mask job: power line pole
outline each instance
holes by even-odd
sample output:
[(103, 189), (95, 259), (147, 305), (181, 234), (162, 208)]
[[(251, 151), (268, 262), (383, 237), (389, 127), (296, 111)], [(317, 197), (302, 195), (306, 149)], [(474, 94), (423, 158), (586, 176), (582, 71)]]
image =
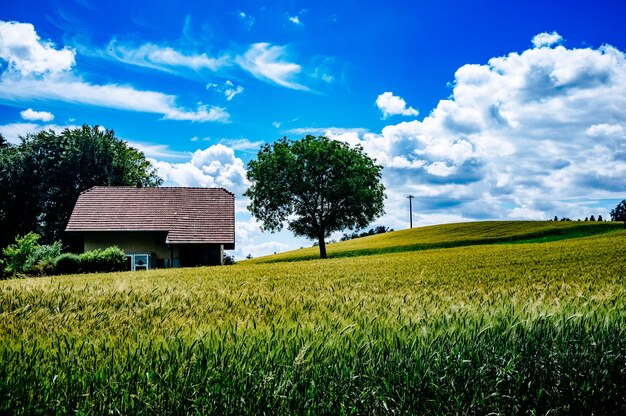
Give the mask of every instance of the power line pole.
[(410, 228), (412, 228), (412, 200), (414, 197), (413, 195), (409, 195), (408, 197), (407, 195), (407, 199), (409, 199), (410, 209)]

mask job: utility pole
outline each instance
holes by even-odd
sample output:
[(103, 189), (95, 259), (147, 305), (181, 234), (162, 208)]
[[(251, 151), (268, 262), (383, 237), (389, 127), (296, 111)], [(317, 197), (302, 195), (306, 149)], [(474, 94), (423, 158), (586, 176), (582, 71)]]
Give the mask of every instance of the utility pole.
[(407, 195), (407, 199), (409, 199), (410, 209), (410, 228), (412, 228), (412, 200), (414, 197), (413, 195), (409, 195), (408, 197)]

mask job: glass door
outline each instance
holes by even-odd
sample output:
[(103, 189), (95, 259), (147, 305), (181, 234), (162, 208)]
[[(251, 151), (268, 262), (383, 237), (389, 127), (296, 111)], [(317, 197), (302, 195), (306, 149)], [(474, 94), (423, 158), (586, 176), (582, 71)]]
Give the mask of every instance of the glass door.
[(134, 256), (133, 267), (134, 265), (133, 270), (148, 270), (149, 268), (149, 259), (150, 255), (148, 254), (135, 254)]
[(150, 253), (132, 253), (127, 255), (128, 260), (129, 258), (130, 264), (130, 270), (134, 271), (139, 270), (146, 270), (150, 269), (150, 265), (151, 255)]

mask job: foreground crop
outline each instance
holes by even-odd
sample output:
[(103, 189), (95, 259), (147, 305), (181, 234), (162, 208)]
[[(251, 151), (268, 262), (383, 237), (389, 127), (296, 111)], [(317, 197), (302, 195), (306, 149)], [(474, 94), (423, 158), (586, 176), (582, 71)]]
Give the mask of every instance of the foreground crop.
[(402, 413), (409, 414), (527, 414), (623, 414), (626, 410), (626, 287), (623, 281), (626, 234), (619, 232), (596, 237), (540, 244), (468, 247), (335, 260), (162, 271), (0, 282), (0, 411), (7, 413), (120, 413), (176, 414), (195, 413), (246, 414)]

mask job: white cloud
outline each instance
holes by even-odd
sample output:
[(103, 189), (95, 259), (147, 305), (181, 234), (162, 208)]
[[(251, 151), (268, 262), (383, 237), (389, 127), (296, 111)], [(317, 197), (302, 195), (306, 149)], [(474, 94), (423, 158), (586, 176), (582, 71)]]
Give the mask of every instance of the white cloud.
[(622, 137), (624, 134), (624, 130), (622, 126), (618, 124), (609, 124), (604, 123), (600, 124), (595, 124), (591, 126), (586, 130), (586, 134), (592, 137)]
[(202, 150), (197, 150), (192, 154), (190, 162), (175, 163), (153, 160), (153, 164), (158, 170), (158, 174), (163, 178), (166, 185), (177, 186), (222, 187), (238, 195), (242, 194), (249, 184), (246, 177), (246, 173), (243, 161), (234, 155), (234, 150), (221, 144), (217, 144)]
[[(384, 166), (383, 177), (389, 196), (386, 205), (387, 215), (379, 221), (398, 229), (408, 223), (405, 196), (413, 193), (415, 212), (443, 220), (441, 214), (453, 219), (523, 218), (532, 219), (559, 217), (584, 218), (592, 213), (606, 215), (596, 200), (621, 200), (626, 190), (626, 142), (624, 135), (626, 99), (626, 59), (623, 52), (606, 45), (599, 48), (570, 49), (560, 46), (552, 48), (540, 47), (491, 59), (485, 65), (465, 65), (456, 71), (451, 98), (440, 101), (433, 111), (421, 121), (415, 120), (385, 127), (380, 134), (357, 132), (329, 133), (330, 137), (353, 144), (361, 144), (367, 153)], [(536, 37), (535, 45), (548, 46), (560, 41), (555, 35)]]
[(222, 139), (222, 143), (234, 150), (246, 151), (247, 150), (255, 150), (265, 143), (262, 141), (251, 141), (247, 139), (243, 138), (241, 139)]
[(290, 249), (294, 249), (294, 247), (290, 247), (289, 245), (279, 241), (271, 241), (258, 244), (250, 243), (242, 245), (240, 249), (242, 253), (246, 256), (249, 254), (254, 258), (286, 251)]
[[(9, 101), (36, 100), (54, 100), (126, 110), (161, 114), (164, 119), (198, 121), (202, 122), (211, 121), (226, 122), (229, 116), (224, 108), (201, 105), (195, 110), (188, 110), (177, 105), (175, 96), (153, 91), (137, 90), (131, 86), (114, 84), (98, 85), (84, 81), (70, 71), (74, 64), (74, 52), (66, 49), (58, 51), (49, 43), (41, 42), (32, 25), (9, 22), (0, 22), (0, 59), (9, 62), (9, 66), (0, 78), (0, 100)], [(67, 58), (69, 52), (71, 59)]]
[[(363, 134), (368, 132), (367, 129), (361, 128), (351, 128), (329, 127), (302, 127), (298, 128), (293, 128), (285, 131), (286, 133), (298, 136), (313, 135), (324, 135), (330, 138), (330, 135), (340, 135), (346, 133), (350, 133)], [(274, 127), (280, 127), (280, 122), (279, 125)]]
[(281, 46), (273, 45), (264, 42), (253, 44), (245, 54), (236, 58), (236, 62), (244, 69), (257, 78), (265, 81), (269, 81), (284, 87), (299, 90), (309, 90), (306, 86), (300, 84), (294, 80), (301, 71), (301, 66), (284, 60), (287, 53), (285, 47)]
[(148, 143), (139, 142), (135, 141), (127, 140), (128, 145), (140, 151), (147, 157), (152, 158), (169, 159), (173, 159), (190, 158), (190, 152), (183, 152), (171, 150), (168, 145)]
[(206, 53), (196, 54), (186, 54), (174, 49), (170, 47), (152, 44), (144, 44), (138, 47), (134, 45), (125, 44), (114, 40), (107, 45), (106, 51), (112, 58), (125, 63), (134, 65), (167, 71), (182, 67), (198, 71), (205, 69), (216, 71), (230, 64), (230, 58), (226, 56), (222, 56), (217, 58), (209, 57)]
[(549, 33), (545, 32), (537, 35), (532, 39), (532, 43), (536, 48), (547, 47), (557, 44), (562, 43), (563, 38), (556, 32)]
[(299, 16), (293, 16), (288, 18), (289, 21), (296, 25), (300, 25), (301, 23)]
[(165, 109), (163, 114), (165, 119), (205, 122), (209, 121), (218, 122), (227, 122), (229, 118), (229, 113), (223, 107), (209, 107), (205, 105), (199, 105), (197, 110), (193, 111), (190, 111), (174, 107)]
[(224, 94), (227, 100), (229, 101), (233, 99), (236, 95), (241, 93), (245, 90), (244, 89), (243, 87), (239, 85), (239, 86), (228, 88), (224, 90)]
[(418, 115), (418, 111), (411, 107), (407, 107), (405, 100), (400, 97), (396, 96), (391, 92), (384, 92), (378, 96), (376, 100), (376, 104), (383, 114), (383, 119), (393, 115), (416, 116)]
[(54, 115), (52, 113), (43, 111), (35, 111), (30, 108), (19, 113), (24, 120), (39, 121), (48, 122), (54, 119)]
[(153, 91), (138, 90), (132, 87), (114, 84), (104, 85), (96, 85), (79, 80), (72, 76), (39, 79), (31, 78), (16, 78), (3, 76), (0, 80), (0, 98), (9, 101), (32, 100), (54, 100), (112, 108), (123, 110), (161, 114), (164, 119), (197, 121), (202, 122), (210, 121), (221, 122), (228, 121), (229, 115), (225, 109), (218, 107), (198, 106), (197, 110), (188, 110), (177, 106), (175, 96)]
[[(291, 89), (308, 90), (310, 89), (296, 80), (300, 76), (306, 76), (310, 81), (319, 80), (329, 83), (334, 81), (334, 77), (330, 74), (332, 59), (318, 56), (312, 57), (309, 63), (315, 66), (314, 70), (302, 74), (303, 66), (289, 61), (287, 47), (275, 45), (265, 42), (250, 44), (242, 54), (243, 46), (233, 45), (230, 50), (223, 51), (213, 56), (202, 53), (178, 50), (170, 46), (149, 43), (141, 44), (131, 43), (113, 39), (102, 49), (87, 45), (79, 45), (78, 50), (83, 54), (136, 66), (149, 68), (193, 79), (200, 77), (206, 69), (222, 76), (228, 75), (228, 68), (237, 66), (260, 80)], [(235, 85), (227, 79), (224, 86), (214, 82), (206, 84), (207, 89), (215, 89), (223, 93), (229, 102), (236, 95), (244, 92), (244, 87)], [(249, 29), (255, 20), (241, 11), (239, 17), (248, 22)]]
[(206, 88), (210, 90), (212, 89), (224, 94), (227, 100), (227, 101), (231, 101), (234, 97), (244, 91), (244, 87), (240, 85), (236, 86), (231, 80), (227, 80), (222, 87), (216, 83), (207, 83)]
[(57, 133), (61, 133), (64, 129), (68, 128), (70, 129), (79, 127), (78, 126), (72, 125), (61, 126), (53, 124), (42, 125), (33, 123), (11, 123), (4, 125), (0, 125), (0, 134), (2, 134), (9, 143), (18, 144), (20, 141), (20, 137), (25, 137), (29, 134), (35, 134), (41, 131), (53, 130)]
[(66, 47), (60, 50), (54, 48), (54, 43), (47, 41), (42, 41), (37, 34), (33, 25), (25, 23), (0, 21), (0, 58), (8, 63), (8, 70), (23, 75), (38, 75), (61, 72), (70, 70), (75, 62), (75, 51)]

